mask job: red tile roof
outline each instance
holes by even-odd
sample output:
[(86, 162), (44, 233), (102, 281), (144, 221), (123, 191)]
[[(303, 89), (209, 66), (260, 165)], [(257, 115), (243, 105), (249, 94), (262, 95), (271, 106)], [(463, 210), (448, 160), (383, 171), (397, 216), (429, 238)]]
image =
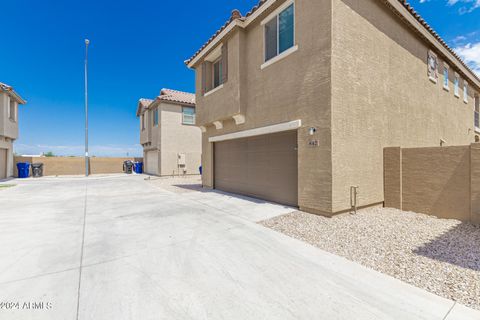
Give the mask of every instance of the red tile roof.
[[(467, 70), (471, 72), (474, 77), (480, 82), (480, 77), (474, 72), (453, 49), (448, 46), (447, 44), (433, 29), (414, 9), (408, 2), (407, 0), (396, 0), (401, 3), (414, 18), (430, 33), (438, 40), (440, 44), (444, 46)], [(251, 15), (267, 2), (267, 0), (260, 0), (257, 5), (252, 8), (243, 18), (238, 10), (234, 10), (229, 20), (204, 44), (192, 57), (185, 61), (186, 66), (191, 63), (220, 33), (228, 27), (230, 23), (237, 19), (244, 20)], [(393, 10), (395, 8), (388, 6)], [(383, 1), (387, 4), (386, 0)]]
[(137, 117), (141, 114), (143, 110), (148, 108), (154, 100), (150, 99), (140, 98), (137, 107), (137, 111), (136, 113)]
[(156, 98), (159, 100), (178, 103), (182, 104), (195, 105), (195, 94), (169, 89), (162, 89), (159, 96)]

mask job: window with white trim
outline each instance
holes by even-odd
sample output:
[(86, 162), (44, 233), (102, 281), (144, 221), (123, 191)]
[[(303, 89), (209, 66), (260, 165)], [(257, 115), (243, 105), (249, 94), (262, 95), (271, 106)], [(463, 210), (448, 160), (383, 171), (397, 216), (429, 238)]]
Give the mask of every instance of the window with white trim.
[(265, 47), (265, 62), (266, 62), (286, 51), (294, 46), (295, 38), (294, 4), (293, 3), (278, 14), (264, 25)]
[(476, 129), (480, 129), (480, 100), (478, 95), (475, 95), (474, 102), (474, 124)]
[(463, 99), (465, 103), (468, 103), (468, 84), (466, 80), (464, 80), (463, 93)]
[(159, 113), (158, 108), (155, 108), (153, 111), (153, 126), (158, 126), (159, 120)]
[(16, 121), (16, 111), (15, 100), (11, 98), (9, 100), (9, 104), (8, 115), (9, 119), (13, 121)]
[(182, 123), (188, 125), (194, 125), (195, 123), (195, 108), (193, 107), (182, 107)]
[(445, 64), (444, 66), (444, 70), (443, 74), (444, 78), (444, 85), (443, 83), (444, 89), (449, 90), (449, 66)]
[(459, 80), (460, 82), (459, 76), (456, 72), (455, 74), (454, 85), (454, 95), (457, 97), (461, 96), (459, 94)]
[(222, 80), (223, 70), (222, 62), (222, 58), (220, 57), (219, 59), (214, 62), (213, 61), (212, 72), (212, 79), (213, 85), (212, 89), (214, 89), (218, 87), (223, 83)]
[(437, 56), (433, 51), (429, 51), (428, 54), (428, 59), (427, 63), (428, 69), (428, 74), (429, 78), (432, 82), (437, 83), (438, 79), (438, 60)]

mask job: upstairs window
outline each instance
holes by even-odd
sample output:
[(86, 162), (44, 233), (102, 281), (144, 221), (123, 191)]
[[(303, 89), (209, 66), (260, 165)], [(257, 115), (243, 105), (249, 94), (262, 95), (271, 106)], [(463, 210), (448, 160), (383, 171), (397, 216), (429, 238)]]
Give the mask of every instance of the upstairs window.
[(194, 125), (195, 123), (195, 108), (191, 107), (183, 107), (182, 110), (182, 123), (188, 125)]
[(463, 99), (465, 103), (468, 103), (468, 84), (464, 79), (463, 95)]
[(447, 90), (447, 91), (450, 90), (449, 85), (449, 66), (445, 64), (444, 67), (444, 75), (443, 73), (444, 78), (444, 82), (443, 86), (445, 87), (443, 88)]
[(145, 114), (142, 114), (141, 117), (141, 129), (142, 131), (145, 130)]
[(159, 117), (158, 108), (157, 108), (153, 110), (153, 126), (158, 126)]
[(265, 40), (265, 62), (268, 61), (286, 51), (294, 46), (294, 36), (295, 32), (294, 28), (294, 5), (293, 3), (265, 24), (264, 28)]
[(457, 97), (461, 96), (459, 94), (459, 76), (456, 72), (455, 74), (454, 87), (454, 95)]
[(427, 61), (428, 69), (428, 74), (429, 78), (432, 82), (437, 83), (438, 79), (438, 60), (437, 56), (434, 52), (430, 51), (428, 53), (428, 63)]
[(226, 83), (228, 79), (228, 47), (227, 43), (223, 43), (216, 48), (207, 56), (202, 64), (201, 74), (202, 78), (202, 90), (204, 95), (208, 95), (213, 92), (216, 91), (222, 87), (222, 85)]
[(479, 130), (480, 128), (480, 101), (478, 95), (476, 95), (475, 98), (474, 116), (474, 124), (476, 129)]
[(218, 87), (222, 84), (222, 77), (223, 73), (222, 68), (222, 60), (220, 57), (218, 60), (213, 63), (212, 72), (214, 73), (212, 74), (213, 88), (211, 89), (214, 89)]
[(9, 105), (9, 119), (13, 121), (17, 121), (16, 120), (15, 100), (10, 98)]

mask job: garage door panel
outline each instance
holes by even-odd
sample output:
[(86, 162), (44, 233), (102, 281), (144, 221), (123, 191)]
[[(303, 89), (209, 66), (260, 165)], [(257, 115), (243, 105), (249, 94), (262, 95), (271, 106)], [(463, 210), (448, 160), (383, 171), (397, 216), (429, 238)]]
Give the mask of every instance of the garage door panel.
[(282, 133), (215, 143), (215, 171), (214, 175), (216, 188), (224, 191), (242, 194), (290, 205), (297, 205), (298, 201), (297, 148), (297, 135), (294, 131)]
[(4, 179), (7, 178), (7, 154), (8, 150), (6, 149), (0, 149), (0, 179)]
[(145, 171), (147, 174), (158, 175), (158, 166), (159, 168), (158, 161), (159, 157), (158, 156), (158, 151), (154, 150), (155, 151), (148, 151), (146, 154), (146, 162)]

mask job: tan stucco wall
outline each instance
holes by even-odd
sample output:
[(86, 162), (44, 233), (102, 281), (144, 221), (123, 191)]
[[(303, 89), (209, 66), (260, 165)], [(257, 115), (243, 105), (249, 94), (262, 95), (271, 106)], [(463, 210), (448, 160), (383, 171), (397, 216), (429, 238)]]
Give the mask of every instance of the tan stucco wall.
[(6, 176), (11, 178), (14, 174), (13, 149), (13, 144), (8, 138), (1, 136), (0, 137), (0, 149), (5, 149), (7, 154), (6, 159), (0, 159), (0, 161), (6, 161), (6, 163), (3, 163), (0, 167), (5, 168), (6, 168)]
[(10, 103), (10, 97), (5, 93), (0, 92), (0, 136), (8, 137), (14, 140), (18, 138), (18, 104), (19, 103), (15, 102), (16, 121), (11, 120), (8, 115)]
[(350, 209), (350, 186), (358, 185), (360, 206), (384, 201), (383, 186), (383, 148), (390, 146), (415, 147), (440, 146), (440, 139), (447, 141), (447, 145), (465, 145), (473, 142), (473, 97), (471, 84), (469, 104), (463, 102), (463, 81), (460, 82), (460, 98), (453, 97), (453, 78), (455, 70), (450, 63), (450, 92), (443, 90), (443, 60), (439, 61), (439, 80), (437, 84), (432, 83), (427, 76), (427, 58), (429, 47), (387, 8), (381, 1), (369, 0), (332, 0), (333, 5), (332, 78), (332, 114), (333, 212)]
[(160, 127), (161, 131), (160, 137), (161, 143), (160, 161), (161, 165), (161, 175), (180, 175), (184, 174), (183, 168), (179, 167), (178, 162), (178, 154), (185, 154), (186, 166), (185, 165), (186, 174), (199, 174), (198, 169), (201, 163), (201, 129), (193, 125), (182, 125), (182, 105), (161, 103), (161, 123)]
[[(69, 175), (81, 175), (85, 174), (85, 161), (83, 157), (15, 157), (15, 164), (19, 162), (40, 163), (44, 163), (43, 174), (46, 176)], [(90, 174), (98, 174), (123, 173), (123, 162), (127, 160), (136, 161), (143, 161), (143, 158), (102, 158), (92, 157), (89, 162)], [(15, 165), (14, 176), (19, 176)]]
[[(159, 113), (159, 126), (153, 126), (153, 113), (146, 111), (146, 130), (140, 135), (145, 137), (140, 141), (144, 143), (148, 141), (151, 145), (144, 147), (144, 160), (148, 161), (147, 153), (155, 152), (158, 153), (158, 160), (156, 164), (158, 174), (163, 176), (170, 175), (199, 174), (198, 168), (201, 164), (201, 129), (193, 125), (184, 125), (182, 122), (182, 105), (178, 104), (162, 102), (156, 102)], [(179, 167), (178, 158), (178, 154), (185, 154), (186, 162), (186, 173), (184, 173), (183, 168)]]
[(210, 94), (203, 95), (202, 82), (202, 69), (200, 65), (196, 70), (196, 105), (208, 105), (208, 108), (197, 108), (197, 125), (203, 125), (218, 120), (222, 120), (230, 118), (234, 115), (241, 113), (241, 109), (244, 102), (242, 98), (246, 95), (244, 76), (248, 71), (240, 67), (245, 65), (245, 57), (246, 37), (244, 31), (234, 32), (229, 38), (228, 43), (228, 81), (222, 85), (224, 87), (217, 92)]
[[(298, 131), (299, 206), (310, 211), (331, 212), (331, 184), (330, 81), (330, 0), (317, 0), (315, 1), (296, 1), (296, 40), (298, 51), (262, 70), (260, 66), (264, 63), (263, 36), (263, 28), (260, 24), (261, 20), (276, 8), (272, 8), (244, 31), (236, 31), (228, 39), (229, 61), (229, 70), (228, 81), (223, 88), (205, 98), (201, 93), (201, 65), (196, 66), (196, 80), (198, 125), (207, 124), (207, 132), (203, 134), (203, 184), (207, 187), (213, 187), (213, 144), (208, 142), (208, 138), (218, 135), (276, 124), (294, 120), (302, 120), (302, 126)], [(223, 129), (218, 130), (209, 122), (223, 119), (227, 116), (231, 116), (239, 109), (246, 117), (246, 123), (237, 126), (232, 119), (223, 122)], [(319, 147), (313, 148), (307, 146), (310, 139), (317, 139), (320, 143)], [(317, 134), (313, 137), (308, 136), (308, 127), (317, 127)], [(281, 0), (277, 6), (283, 4)], [(240, 100), (240, 107), (236, 106)]]
[[(411, 211), (434, 215), (441, 218), (457, 219), (463, 221), (480, 222), (480, 144), (473, 144), (469, 146), (434, 147), (418, 148), (406, 148), (402, 149), (395, 147), (385, 149), (385, 206)], [(401, 201), (392, 201), (399, 198)]]

